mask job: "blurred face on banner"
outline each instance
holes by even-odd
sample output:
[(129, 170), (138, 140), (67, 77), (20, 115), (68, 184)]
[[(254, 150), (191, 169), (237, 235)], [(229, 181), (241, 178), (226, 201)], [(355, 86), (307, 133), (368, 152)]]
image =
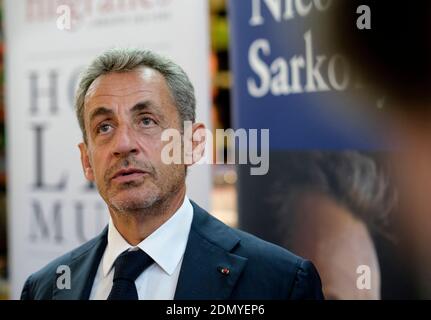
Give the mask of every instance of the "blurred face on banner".
[(380, 299), (380, 268), (375, 248), (366, 225), (358, 219), (345, 207), (340, 205), (328, 196), (320, 193), (308, 193), (298, 199), (297, 214), (301, 218), (296, 220), (294, 237), (290, 247), (298, 254), (314, 262), (321, 276), (323, 291), (326, 299), (337, 300), (354, 299)]
[(86, 95), (85, 101), (84, 118), (88, 142), (80, 144), (81, 157), (85, 175), (88, 180), (95, 182), (101, 195), (110, 208), (120, 212), (131, 212), (145, 209), (162, 202), (174, 194), (184, 192), (186, 168), (184, 164), (165, 164), (161, 159), (162, 148), (167, 143), (162, 141), (161, 136), (164, 129), (168, 128), (181, 129), (181, 125), (179, 113), (174, 103), (165, 79), (160, 73), (150, 68), (143, 67), (134, 71), (118, 73), (109, 73), (98, 77), (91, 85)]

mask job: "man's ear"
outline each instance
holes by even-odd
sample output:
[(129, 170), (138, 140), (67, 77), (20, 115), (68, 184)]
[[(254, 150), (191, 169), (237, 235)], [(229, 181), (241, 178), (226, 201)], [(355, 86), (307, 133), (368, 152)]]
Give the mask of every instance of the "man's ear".
[(81, 161), (84, 173), (85, 176), (88, 181), (94, 182), (95, 178), (94, 177), (94, 173), (91, 164), (88, 154), (88, 152), (86, 144), (82, 142), (78, 146), (80, 150), (81, 157)]
[(192, 126), (192, 164), (196, 163), (197, 162), (203, 158), (205, 150), (206, 138), (206, 129), (204, 124), (202, 123), (194, 123)]

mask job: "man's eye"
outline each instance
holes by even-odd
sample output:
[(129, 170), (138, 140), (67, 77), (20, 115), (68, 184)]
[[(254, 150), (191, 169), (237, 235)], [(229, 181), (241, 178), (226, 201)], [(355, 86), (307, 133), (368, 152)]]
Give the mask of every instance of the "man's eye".
[(146, 127), (153, 126), (156, 124), (155, 122), (152, 118), (146, 117), (141, 120), (142, 121), (142, 125)]
[(99, 125), (96, 130), (98, 134), (105, 134), (109, 132), (112, 128), (113, 127), (109, 124), (105, 123), (100, 125)]

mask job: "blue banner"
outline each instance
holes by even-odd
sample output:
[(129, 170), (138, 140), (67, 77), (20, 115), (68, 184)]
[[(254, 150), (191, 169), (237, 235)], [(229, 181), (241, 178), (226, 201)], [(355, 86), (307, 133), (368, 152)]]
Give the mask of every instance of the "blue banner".
[(256, 129), (270, 128), (270, 150), (345, 149), (354, 149), (377, 150), (387, 146), (389, 135), (379, 116), (385, 105), (384, 97), (371, 96), (362, 89), (363, 85), (356, 75), (358, 70), (353, 71), (347, 60), (331, 48), (330, 41), (321, 32), (324, 26), (318, 23), (330, 15), (332, 0), (309, 0), (305, 1), (283, 0), (229, 0), (229, 8), (231, 69), (233, 73), (233, 116), (235, 128)]

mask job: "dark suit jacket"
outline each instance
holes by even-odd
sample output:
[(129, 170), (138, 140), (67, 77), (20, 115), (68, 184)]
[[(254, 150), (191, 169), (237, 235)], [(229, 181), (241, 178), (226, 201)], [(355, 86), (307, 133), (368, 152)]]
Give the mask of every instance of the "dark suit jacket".
[[(175, 299), (323, 299), (320, 278), (312, 263), (294, 255), (285, 249), (269, 243), (244, 232), (230, 228), (210, 215), (204, 210), (192, 202), (194, 213), (192, 224), (175, 293)], [(88, 299), (99, 264), (107, 243), (107, 227), (99, 236), (55, 260), (39, 271), (33, 274), (27, 279), (22, 292), (21, 299)], [(64, 264), (71, 269), (71, 289), (58, 289), (57, 284), (57, 267)], [(229, 269), (229, 274), (220, 272), (221, 267)]]

